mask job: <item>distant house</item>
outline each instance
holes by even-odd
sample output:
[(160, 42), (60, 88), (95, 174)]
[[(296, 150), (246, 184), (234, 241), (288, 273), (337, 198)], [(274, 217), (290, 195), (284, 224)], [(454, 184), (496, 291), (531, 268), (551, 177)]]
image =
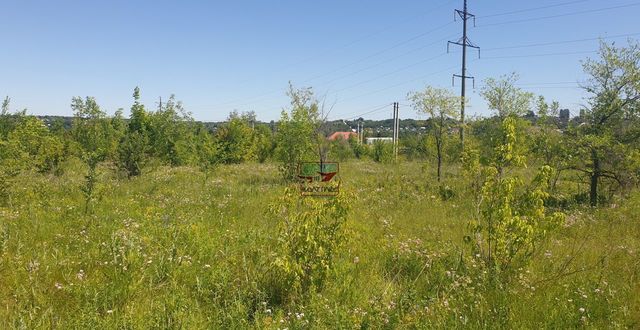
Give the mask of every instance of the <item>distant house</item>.
[(347, 141), (351, 137), (357, 138), (357, 133), (353, 132), (336, 132), (334, 133), (328, 137), (328, 140), (333, 141), (340, 139)]

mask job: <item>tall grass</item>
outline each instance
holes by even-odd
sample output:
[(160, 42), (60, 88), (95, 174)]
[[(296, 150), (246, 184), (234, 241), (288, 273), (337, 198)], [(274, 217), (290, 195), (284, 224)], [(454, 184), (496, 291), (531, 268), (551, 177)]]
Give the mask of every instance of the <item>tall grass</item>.
[[(597, 210), (577, 206), (568, 211), (568, 221), (541, 246), (533, 261), (516, 280), (506, 285), (495, 285), (463, 240), (475, 207), (455, 168), (443, 177), (453, 195), (443, 196), (432, 169), (417, 163), (383, 164), (356, 162), (341, 164), (343, 187), (354, 196), (347, 224), (346, 244), (339, 250), (323, 287), (302, 302), (281, 303), (273, 300), (265, 277), (277, 255), (277, 220), (267, 214), (268, 206), (284, 193), (275, 164), (246, 164), (219, 167), (203, 185), (203, 174), (193, 168), (157, 167), (132, 181), (117, 177), (110, 168), (98, 167), (95, 197), (87, 214), (81, 188), (85, 171), (80, 162), (71, 161), (59, 177), (31, 173), (21, 175), (11, 189), (12, 205), (0, 208), (0, 328), (135, 328), (455, 328), (640, 328), (640, 194), (635, 194), (613, 206)], [(575, 186), (566, 182), (564, 189), (569, 192)]]

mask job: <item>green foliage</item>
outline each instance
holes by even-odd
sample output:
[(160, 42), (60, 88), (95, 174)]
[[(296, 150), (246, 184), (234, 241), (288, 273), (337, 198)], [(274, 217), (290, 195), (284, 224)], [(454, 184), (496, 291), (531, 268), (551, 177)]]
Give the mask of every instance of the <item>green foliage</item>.
[(119, 140), (118, 132), (111, 126), (111, 122), (107, 120), (106, 115), (100, 108), (94, 97), (87, 97), (83, 99), (79, 97), (73, 97), (71, 107), (74, 113), (74, 118), (72, 130), (72, 135), (77, 146), (78, 155), (82, 158), (91, 161), (102, 161), (108, 158), (114, 158)]
[(391, 163), (394, 161), (393, 148), (393, 144), (381, 141), (375, 141), (372, 147), (371, 156), (374, 161), (380, 163)]
[(42, 121), (32, 116), (23, 116), (14, 129), (8, 135), (6, 142), (0, 141), (0, 161), (6, 168), (11, 168), (15, 171), (33, 169), (42, 172), (56, 172), (65, 156), (63, 143), (59, 137), (52, 135)]
[(296, 90), (291, 85), (288, 95), (291, 99), (291, 108), (290, 113), (283, 110), (278, 125), (276, 136), (276, 147), (275, 152), (276, 160), (281, 162), (280, 172), (285, 180), (293, 180), (296, 174), (296, 170), (299, 163), (305, 161), (317, 160), (314, 152), (318, 137), (318, 128), (321, 120), (318, 103), (313, 94), (312, 89), (302, 89)]
[[(195, 125), (191, 116), (183, 107), (181, 102), (175, 100), (175, 96), (171, 95), (165, 104), (159, 107), (157, 111), (148, 113), (139, 112), (146, 115), (146, 128), (145, 133), (148, 137), (149, 143), (149, 151), (151, 155), (173, 166), (188, 165), (194, 164), (197, 159), (195, 152), (194, 129)], [(132, 110), (132, 116), (137, 105), (134, 103)]]
[(269, 159), (273, 156), (275, 146), (273, 134), (271, 130), (268, 126), (263, 125), (255, 126), (254, 137), (254, 141), (256, 152), (256, 157), (259, 163), (263, 163)]
[(88, 168), (87, 174), (85, 175), (85, 179), (82, 186), (80, 188), (83, 194), (84, 198), (84, 215), (88, 214), (90, 207), (91, 202), (95, 199), (96, 195), (98, 180), (97, 166), (99, 162), (99, 158), (92, 155), (85, 160), (87, 164)]
[(199, 129), (196, 135), (197, 143), (197, 154), (199, 158), (197, 163), (200, 169), (205, 175), (205, 184), (210, 174), (220, 163), (219, 149), (218, 145), (208, 130), (202, 126)]
[(125, 172), (128, 178), (139, 176), (142, 172), (146, 157), (148, 141), (145, 135), (138, 131), (133, 131), (126, 134), (121, 141), (118, 147), (117, 164), (118, 168)]
[(276, 203), (270, 206), (270, 215), (278, 221), (278, 250), (274, 265), (276, 273), (277, 283), (269, 283), (269, 290), (278, 290), (272, 293), (274, 301), (288, 302), (297, 298), (309, 296), (312, 292), (323, 288), (334, 263), (334, 256), (346, 238), (344, 230), (349, 210), (349, 198), (344, 192), (331, 199), (319, 198), (320, 199), (302, 197), (295, 189), (287, 189), (284, 196)]
[[(548, 231), (558, 226), (563, 221), (563, 214), (559, 213), (547, 216), (543, 202), (548, 196), (548, 184), (552, 169), (548, 166), (543, 166), (535, 178), (527, 188), (521, 190), (523, 183), (520, 178), (514, 176), (506, 177), (503, 172), (510, 167), (524, 165), (524, 157), (514, 153), (514, 145), (518, 143), (515, 132), (515, 125), (512, 118), (506, 117), (503, 123), (503, 143), (497, 147), (495, 161), (483, 170), (485, 178), (482, 187), (477, 217), (471, 224), (472, 235), (468, 236), (467, 241), (473, 246), (473, 253), (481, 255), (489, 269), (498, 276), (497, 280), (509, 281), (530, 261), (540, 241), (546, 237)], [(477, 163), (472, 155), (465, 161), (468, 172), (477, 172)]]
[(24, 113), (20, 113), (20, 112), (13, 114), (10, 113), (10, 99), (7, 95), (2, 103), (0, 110), (0, 139), (6, 139), (10, 131), (14, 130), (13, 129)]
[(454, 121), (459, 115), (460, 98), (456, 96), (447, 89), (440, 89), (431, 87), (427, 87), (424, 91), (411, 93), (407, 97), (412, 102), (412, 106), (418, 112), (430, 116), (430, 131), (435, 141), (437, 161), (437, 176), (439, 182), (442, 177), (442, 166), (444, 155), (444, 150), (447, 144), (449, 130), (453, 125)]
[(516, 73), (503, 76), (499, 79), (490, 78), (485, 80), (485, 85), (482, 89), (480, 94), (488, 103), (489, 109), (495, 111), (498, 116), (502, 118), (510, 116), (521, 116), (526, 114), (530, 111), (533, 98), (533, 94), (522, 90), (514, 85), (520, 79)]
[(256, 159), (255, 131), (251, 126), (250, 118), (246, 114), (240, 115), (234, 111), (229, 117), (229, 121), (218, 130), (217, 135), (220, 155), (222, 162), (229, 164), (236, 164)]
[(428, 157), (432, 157), (432, 143), (429, 141), (432, 136), (428, 135), (415, 134), (415, 135), (406, 136), (399, 140), (402, 147), (403, 153), (409, 161), (418, 160), (424, 159)]
[(354, 152), (352, 148), (353, 145), (357, 145), (357, 142), (351, 142), (350, 140), (346, 140), (339, 138), (331, 142), (330, 149), (329, 155), (330, 153), (330, 159), (336, 161), (344, 162), (355, 157)]
[(640, 46), (637, 42), (631, 42), (627, 48), (601, 43), (599, 60), (587, 60), (583, 66), (590, 79), (584, 87), (586, 92), (590, 94), (588, 107), (583, 111), (584, 123), (570, 132), (572, 144), (571, 149), (572, 153), (571, 166), (585, 173), (590, 180), (590, 201), (592, 206), (597, 206), (600, 195), (600, 182), (606, 179), (625, 189), (638, 181), (635, 172), (637, 168), (624, 167), (629, 164), (624, 161), (625, 156), (637, 149), (640, 138), (640, 110)]

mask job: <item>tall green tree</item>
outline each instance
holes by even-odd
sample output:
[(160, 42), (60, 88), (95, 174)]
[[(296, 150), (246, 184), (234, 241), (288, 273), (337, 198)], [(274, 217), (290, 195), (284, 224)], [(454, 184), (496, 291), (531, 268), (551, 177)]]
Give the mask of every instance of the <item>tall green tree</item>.
[(583, 123), (573, 131), (572, 141), (576, 142), (575, 147), (574, 168), (588, 174), (590, 188), (589, 193), (591, 206), (597, 206), (600, 193), (600, 184), (603, 179), (611, 180), (616, 184), (624, 186), (626, 182), (631, 180), (637, 171), (628, 167), (633, 163), (629, 158), (637, 150), (640, 137), (640, 44), (636, 41), (630, 41), (628, 47), (620, 47), (602, 42), (600, 48), (600, 58), (586, 60), (583, 65), (585, 71), (590, 77), (584, 88), (589, 95), (588, 105), (584, 110)]
[(437, 172), (438, 182), (440, 182), (442, 177), (442, 166), (444, 155), (443, 151), (450, 130), (459, 114), (459, 106), (460, 98), (456, 96), (448, 90), (430, 87), (427, 87), (424, 91), (409, 93), (408, 98), (412, 103), (413, 108), (418, 112), (430, 116), (430, 131), (435, 141), (437, 164)]

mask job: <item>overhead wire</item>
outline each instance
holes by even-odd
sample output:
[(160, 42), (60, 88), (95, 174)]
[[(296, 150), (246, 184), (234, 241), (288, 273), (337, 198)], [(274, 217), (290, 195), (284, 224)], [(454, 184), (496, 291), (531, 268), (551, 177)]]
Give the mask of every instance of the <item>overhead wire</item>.
[[(448, 22), (448, 23), (438, 26), (425, 32), (420, 33), (386, 48), (385, 48), (367, 56), (350, 63), (324, 74), (317, 75), (303, 81), (301, 82), (304, 83), (318, 79), (352, 66), (385, 53), (398, 47), (406, 44), (442, 29), (453, 23), (454, 22)], [(237, 102), (246, 100), (246, 98), (240, 98), (218, 104), (218, 106), (222, 106), (237, 103)], [(250, 99), (252, 99), (282, 91), (279, 89), (264, 93)], [(454, 1), (455, 0), (450, 0), (441, 5), (434, 8), (429, 11), (430, 12), (440, 8)], [(354, 44), (362, 40), (358, 40), (349, 44)], [(363, 40), (369, 37), (364, 38), (360, 38)], [(374, 33), (371, 36), (379, 33)], [(383, 32), (385, 29), (379, 31)], [(305, 61), (304, 63), (309, 61)]]
[[(483, 51), (494, 51), (498, 50), (548, 46), (562, 44), (583, 42), (635, 36), (640, 35), (640, 33), (632, 33), (608, 36), (593, 38), (588, 38), (550, 42), (508, 46), (483, 49)], [(401, 45), (406, 44), (428, 34), (444, 28), (453, 22), (449, 22), (426, 32), (419, 34), (401, 42), (355, 61), (324, 74), (318, 75), (303, 81), (308, 82), (319, 78), (324, 77), (348, 67), (355, 65), (384, 53)], [(487, 24), (481, 26), (490, 26), (511, 24), (576, 15), (591, 13), (624, 8), (628, 8), (640, 5), (640, 1), (628, 4), (562, 14), (539, 17)], [(515, 55), (486, 57), (483, 59), (498, 59), (539, 57), (569, 55), (595, 53), (595, 51), (581, 51), (579, 52), (565, 52), (523, 55)], [(480, 18), (494, 17), (563, 6), (590, 1), (592, 0), (579, 0), (550, 5), (482, 16)], [(332, 92), (330, 93), (336, 93), (353, 88), (407, 69), (416, 65), (432, 60), (433, 58), (421, 61), (399, 69), (355, 84)], [(401, 55), (333, 79), (324, 83), (330, 83), (361, 72), (365, 71), (396, 59), (412, 52), (414, 50), (401, 54)], [(424, 76), (419, 78), (407, 81), (362, 95), (343, 100), (344, 101), (354, 99), (393, 88), (402, 85), (424, 78)], [(453, 67), (427, 75), (428, 76), (452, 69)], [(268, 95), (274, 92), (260, 94), (263, 95)], [(423, 49), (429, 45), (418, 48)], [(445, 55), (443, 54), (436, 56), (439, 57)], [(247, 100), (246, 97), (241, 100)], [(557, 88), (565, 88), (558, 86)]]
[(511, 15), (516, 14), (520, 14), (526, 12), (534, 11), (553, 8), (574, 4), (587, 2), (594, 1), (592, 0), (578, 0), (574, 1), (570, 1), (551, 5), (535, 7), (533, 8), (521, 9), (512, 11), (493, 14), (479, 16), (475, 17), (479, 19), (481, 18), (485, 18), (503, 16)]
[(526, 19), (521, 19), (503, 22), (492, 23), (488, 24), (483, 24), (477, 25), (478, 28), (483, 27), (497, 26), (511, 24), (528, 22), (542, 20), (557, 18), (586, 14), (599, 12), (632, 7), (640, 6), (640, 2), (636, 2), (628, 4), (594, 9), (574, 12), (547, 16), (530, 18)]

